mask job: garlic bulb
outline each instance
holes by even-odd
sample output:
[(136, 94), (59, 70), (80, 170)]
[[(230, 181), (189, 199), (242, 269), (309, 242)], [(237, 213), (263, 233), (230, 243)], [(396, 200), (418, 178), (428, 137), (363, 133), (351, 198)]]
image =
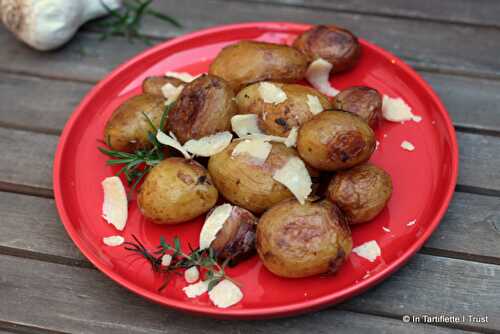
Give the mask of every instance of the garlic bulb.
[(36, 49), (45, 51), (54, 49), (66, 43), (76, 32), (81, 25), (90, 20), (107, 14), (108, 12), (104, 5), (113, 10), (121, 7), (121, 0), (0, 0), (0, 13), (1, 19), (4, 24), (16, 37), (32, 47)]

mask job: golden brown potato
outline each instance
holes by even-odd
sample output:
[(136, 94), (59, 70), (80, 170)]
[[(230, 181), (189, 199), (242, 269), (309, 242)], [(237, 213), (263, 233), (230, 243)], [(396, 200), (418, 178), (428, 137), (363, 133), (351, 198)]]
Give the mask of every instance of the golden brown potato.
[(339, 111), (324, 111), (314, 117), (303, 125), (299, 130), (297, 142), (297, 148), (300, 155), (309, 165), (318, 169), (328, 171), (334, 171), (351, 167), (364, 162), (368, 160), (375, 149), (376, 142), (373, 130), (369, 126), (369, 125), (358, 116), (350, 113)]
[(289, 46), (276, 44), (252, 41), (242, 41), (223, 48), (211, 64), (209, 70), (209, 74), (216, 75), (228, 81), (236, 93), (246, 85), (260, 81), (266, 80), (282, 82), (294, 82), (304, 78), (308, 63), (306, 57), (299, 51)]
[(392, 181), (390, 175), (382, 169), (371, 164), (363, 164), (348, 170), (339, 172), (336, 175), (331, 181), (328, 187), (327, 196), (333, 203), (337, 204), (350, 220), (351, 224), (363, 223), (369, 221), (379, 214), (386, 205), (390, 198), (392, 193)]
[(185, 83), (177, 78), (164, 76), (150, 76), (143, 81), (142, 86), (143, 93), (148, 94), (164, 97), (161, 88), (169, 83), (176, 87)]
[(284, 165), (290, 157), (297, 156), (297, 152), (293, 148), (288, 148), (284, 145), (280, 143), (272, 143), (272, 148), (270, 153), (265, 162), (260, 164), (251, 156), (246, 153), (232, 156), (233, 150), (240, 141), (234, 141), (223, 151), (210, 157), (208, 165), (208, 169), (217, 188), (226, 199), (232, 203), (240, 206), (256, 214), (260, 213), (277, 203), (285, 199), (293, 197), (292, 193), (282, 184), (273, 179), (272, 174)]
[(111, 149), (126, 152), (133, 152), (139, 149), (149, 148), (153, 146), (148, 139), (148, 132), (153, 131), (147, 119), (143, 113), (145, 113), (156, 127), (159, 127), (162, 115), (165, 109), (164, 98), (148, 94), (142, 94), (130, 98), (123, 103), (116, 109), (111, 117), (106, 124), (104, 137), (107, 144)]
[(271, 83), (282, 89), (288, 97), (284, 102), (277, 104), (264, 102), (259, 91), (260, 83), (255, 83), (243, 89), (237, 94), (236, 99), (239, 113), (246, 114), (251, 113), (259, 115), (259, 127), (264, 131), (269, 134), (280, 136), (287, 136), (293, 127), (298, 127), (313, 117), (318, 111), (312, 110), (308, 102), (308, 96), (315, 97), (323, 109), (331, 109), (331, 105), (327, 97), (313, 88), (308, 86), (292, 84)]
[(333, 65), (331, 73), (338, 73), (350, 69), (356, 64), (360, 57), (361, 51), (361, 47), (356, 36), (346, 29), (332, 25), (325, 26), (323, 25), (318, 25), (300, 35), (292, 45), (302, 52), (312, 61), (321, 57)]
[(231, 118), (237, 113), (237, 109), (234, 99), (234, 94), (231, 88), (223, 79), (209, 75), (203, 75), (186, 85), (168, 115), (168, 129), (173, 132), (180, 142), (184, 143), (190, 139), (198, 139), (222, 131), (231, 130)]
[(352, 247), (351, 233), (347, 221), (339, 209), (334, 205), (327, 201), (312, 203), (308, 202), (302, 205), (295, 200), (286, 200), (274, 206), (264, 213), (257, 226), (256, 247), (260, 258), (267, 269), (278, 276), (295, 278), (300, 277), (305, 277), (323, 273), (333, 273), (337, 271), (350, 254)]
[(382, 97), (376, 89), (364, 86), (355, 86), (344, 90), (335, 96), (333, 103), (334, 109), (336, 109), (353, 113), (359, 116), (363, 119), (373, 128), (377, 126), (381, 119), (382, 109)]
[(138, 205), (143, 215), (157, 223), (162, 224), (172, 224), (179, 223), (191, 220), (208, 211), (216, 204), (218, 197), (218, 191), (214, 186), (210, 176), (205, 168), (195, 161), (181, 158), (169, 158), (164, 160), (154, 167), (146, 177), (138, 195)]

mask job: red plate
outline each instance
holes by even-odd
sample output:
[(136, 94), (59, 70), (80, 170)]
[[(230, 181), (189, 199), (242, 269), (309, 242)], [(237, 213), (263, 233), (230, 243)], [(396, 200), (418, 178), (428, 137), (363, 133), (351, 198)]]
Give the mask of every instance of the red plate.
[[(233, 318), (258, 318), (291, 315), (325, 307), (356, 295), (386, 278), (409, 259), (423, 244), (438, 225), (451, 199), (457, 178), (458, 154), (454, 129), (445, 109), (432, 89), (410, 68), (395, 56), (361, 39), (363, 55), (353, 71), (332, 77), (332, 84), (340, 89), (355, 85), (366, 85), (374, 87), (382, 93), (403, 98), (422, 119), (421, 123), (409, 122), (399, 124), (386, 122), (375, 132), (380, 145), (371, 160), (392, 174), (394, 193), (386, 209), (374, 221), (352, 228), (354, 246), (376, 239), (382, 250), (382, 255), (372, 263), (354, 253), (335, 276), (298, 279), (285, 279), (277, 277), (266, 270), (256, 256), (229, 271), (230, 275), (243, 284), (244, 300), (229, 309), (220, 309), (213, 306), (206, 295), (196, 299), (188, 299), (180, 289), (187, 284), (180, 278), (174, 281), (161, 294), (156, 290), (161, 284), (161, 277), (153, 274), (148, 264), (120, 247), (107, 247), (102, 242), (102, 237), (120, 234), (101, 218), (102, 194), (101, 181), (117, 171), (105, 165), (106, 157), (97, 151), (106, 122), (115, 108), (127, 98), (140, 92), (140, 85), (145, 76), (162, 74), (167, 71), (185, 71), (195, 74), (206, 72), (211, 61), (222, 47), (243, 39), (249, 39), (279, 43), (291, 43), (296, 35), (307, 29), (308, 25), (285, 23), (250, 23), (231, 25), (203, 30), (159, 45), (141, 54), (115, 70), (87, 95), (65, 127), (56, 154), (53, 177), (56, 203), (62, 221), (67, 231), (82, 253), (99, 269), (121, 285), (155, 302), (181, 310), (218, 317)], [(186, 248), (188, 242), (197, 246), (202, 219), (176, 226), (155, 225), (143, 219), (134, 201), (130, 203), (128, 223), (122, 235), (129, 241), (134, 233), (149, 247), (157, 246), (161, 234), (169, 238), (179, 234)], [(412, 152), (403, 150), (400, 145), (403, 140), (409, 140), (417, 148)], [(407, 224), (415, 219), (415, 225)]]

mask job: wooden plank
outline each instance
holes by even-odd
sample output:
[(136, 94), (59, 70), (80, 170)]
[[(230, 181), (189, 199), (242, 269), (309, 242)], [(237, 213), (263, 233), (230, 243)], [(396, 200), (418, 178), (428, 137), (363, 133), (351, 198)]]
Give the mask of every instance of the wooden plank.
[[(2, 295), (0, 302), (0, 319), (63, 332), (119, 333), (189, 333), (193, 332), (212, 333), (273, 333), (285, 331), (290, 334), (307, 332), (320, 333), (329, 333), (333, 330), (340, 333), (380, 332), (385, 333), (460, 333), (461, 331), (427, 325), (404, 323), (400, 320), (331, 309), (299, 317), (271, 320), (231, 322), (192, 316), (155, 305), (125, 290), (94, 270), (67, 266), (7, 256), (0, 256), (0, 270), (2, 277), (0, 288)], [(458, 303), (443, 307), (443, 311), (463, 312), (464, 305), (459, 300), (463, 293), (453, 294), (442, 290), (431, 299), (437, 301), (440, 296), (452, 299)], [(463, 263), (468, 269), (480, 271), (491, 270), (498, 274), (498, 269), (485, 265)], [(434, 268), (436, 258), (423, 256), (416, 264)], [(498, 276), (482, 283), (483, 287), (493, 287), (499, 281)], [(488, 328), (498, 328), (499, 319), (492, 319)], [(382, 289), (386, 290), (398, 280), (391, 279)], [(492, 315), (498, 310), (498, 304), (494, 304), (491, 309)], [(466, 271), (466, 278), (477, 276)], [(455, 272), (448, 272), (446, 276), (459, 275)], [(481, 294), (483, 289), (473, 289)], [(401, 309), (394, 313), (401, 316)], [(385, 298), (386, 304), (393, 304)], [(371, 305), (377, 301), (368, 301)], [(430, 282), (422, 277), (423, 282)], [(388, 305), (381, 310), (388, 309)]]
[[(52, 178), (51, 174), (53, 157), (58, 138), (56, 136), (38, 133), (34, 133), (4, 128), (0, 128), (0, 152), (5, 152), (3, 157), (0, 161), (0, 182), (48, 190), (51, 188)], [(500, 166), (500, 137), (486, 136), (457, 132), (460, 148), (460, 167), (459, 184), (474, 187), (480, 187), (496, 191), (500, 190), (500, 170), (496, 167)]]
[[(29, 76), (10, 74), (3, 74), (0, 83), (0, 100), (10, 102), (0, 106), (0, 124), (9, 127), (39, 131), (47, 133), (59, 133), (62, 129), (69, 116), (91, 86), (85, 83), (51, 80)], [(431, 73), (423, 73), (424, 77), (439, 94), (446, 106), (455, 124), (461, 127), (500, 132), (500, 117), (498, 117), (498, 104), (500, 100), (500, 81), (488, 80)]]
[(345, 0), (341, 1), (321, 0), (252, 0), (258, 2), (272, 2), (285, 5), (296, 6), (302, 6), (319, 10), (344, 11), (358, 13), (421, 19), (426, 20), (436, 20), (445, 22), (460, 23), (465, 23), (479, 25), (500, 26), (500, 21), (497, 19), (500, 14), (500, 3), (495, 0), (442, 0), (438, 1), (428, 0), (412, 1), (390, 0), (373, 0), (369, 1), (361, 0)]

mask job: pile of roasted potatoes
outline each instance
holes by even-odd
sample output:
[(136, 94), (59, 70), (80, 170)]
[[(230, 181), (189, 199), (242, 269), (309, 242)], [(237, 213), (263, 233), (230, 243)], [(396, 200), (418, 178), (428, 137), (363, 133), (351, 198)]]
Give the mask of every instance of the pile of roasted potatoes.
[[(354, 68), (363, 52), (356, 36), (346, 29), (330, 25), (313, 27), (299, 36), (291, 46), (252, 41), (242, 41), (223, 48), (213, 61), (207, 74), (184, 80), (182, 75), (149, 77), (144, 80), (141, 94), (130, 98), (118, 107), (106, 124), (104, 138), (110, 149), (128, 153), (152, 147), (150, 121), (158, 128), (168, 104), (167, 120), (160, 130), (182, 145), (224, 132), (241, 132), (214, 154), (184, 156), (169, 146), (167, 158), (157, 163), (145, 177), (137, 195), (138, 206), (145, 217), (157, 224), (178, 224), (212, 212), (217, 205), (230, 202), (232, 209), (219, 225), (210, 244), (220, 260), (230, 259), (233, 264), (257, 253), (267, 269), (281, 277), (302, 277), (336, 272), (350, 254), (352, 247), (350, 225), (368, 222), (382, 211), (391, 197), (392, 184), (390, 175), (379, 167), (367, 162), (376, 148), (375, 132), (381, 121), (382, 96), (375, 88), (361, 86), (351, 87), (330, 98), (305, 82), (309, 66), (318, 59), (331, 63), (331, 74)], [(237, 127), (238, 120), (247, 120), (243, 127)]]

